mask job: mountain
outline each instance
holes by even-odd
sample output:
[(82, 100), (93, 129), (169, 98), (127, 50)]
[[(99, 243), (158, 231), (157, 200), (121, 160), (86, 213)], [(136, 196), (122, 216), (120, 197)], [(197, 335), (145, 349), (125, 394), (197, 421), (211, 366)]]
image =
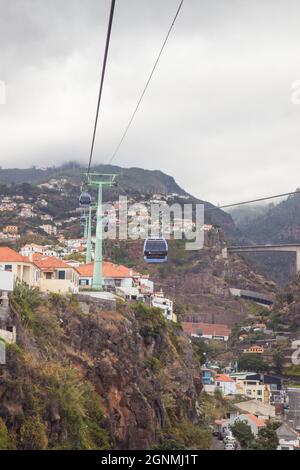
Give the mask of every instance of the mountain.
[(243, 205), (227, 209), (227, 211), (232, 217), (237, 227), (242, 227), (248, 225), (259, 216), (265, 215), (272, 206), (273, 208), (273, 204), (246, 204), (248, 205)]
[(294, 194), (296, 195), (291, 195), (285, 200), (276, 205), (271, 205), (262, 213), (257, 213), (255, 217), (252, 216), (250, 220), (236, 221), (239, 229), (243, 236), (247, 236), (254, 243), (260, 244), (277, 243), (300, 243), (300, 194)]
[[(276, 205), (272, 204), (265, 206), (257, 206), (245, 208), (238, 208), (231, 212), (241, 236), (240, 235), (241, 244), (281, 244), (300, 243), (300, 194), (290, 195), (286, 200), (285, 200)], [(276, 281), (279, 285), (283, 286), (292, 281), (295, 275), (295, 262), (294, 255), (290, 253), (251, 253), (242, 256), (257, 270), (266, 276)]]
[[(160, 194), (165, 196), (175, 194), (173, 202), (185, 203), (204, 204), (205, 211), (205, 223), (218, 225), (222, 227), (228, 237), (238, 237), (238, 231), (230, 215), (214, 206), (210, 203), (196, 198), (191, 195), (181, 188), (172, 177), (158, 170), (147, 170), (140, 168), (123, 168), (113, 165), (97, 165), (92, 168), (92, 171), (103, 173), (113, 173), (118, 175), (117, 180), (120, 186), (104, 191), (104, 200), (118, 199), (119, 194), (126, 194), (138, 201), (149, 198), (154, 194)], [(69, 209), (75, 209), (78, 205), (78, 199), (85, 169), (75, 162), (74, 162), (58, 167), (54, 167), (43, 169), (34, 167), (27, 169), (0, 169), (0, 185), (4, 185), (13, 186), (11, 191), (13, 191), (15, 185), (29, 184), (33, 186), (48, 182), (52, 179), (59, 180), (66, 180), (69, 185), (74, 186), (67, 189), (74, 199), (74, 208), (68, 203)], [(77, 196), (74, 197), (73, 187), (77, 187)], [(90, 189), (91, 193), (96, 196), (95, 189)], [(57, 210), (63, 210), (64, 204), (60, 204), (61, 208)]]
[(175, 303), (175, 309), (180, 321), (201, 321), (211, 323), (223, 323), (232, 326), (245, 320), (252, 312), (252, 302), (245, 301), (234, 297), (230, 294), (230, 288), (248, 289), (262, 293), (274, 295), (278, 289), (275, 283), (260, 274), (252, 268), (250, 264), (237, 255), (232, 256), (228, 259), (223, 259), (222, 250), (226, 243), (223, 233), (214, 228), (206, 234), (204, 247), (200, 250), (193, 251), (185, 250), (185, 242), (181, 240), (169, 240), (168, 263), (160, 265), (153, 265), (145, 264), (143, 260), (143, 240), (114, 241), (106, 240), (104, 244), (104, 257), (117, 263), (125, 264), (144, 274), (149, 274), (150, 279), (154, 280), (156, 290), (162, 289)]

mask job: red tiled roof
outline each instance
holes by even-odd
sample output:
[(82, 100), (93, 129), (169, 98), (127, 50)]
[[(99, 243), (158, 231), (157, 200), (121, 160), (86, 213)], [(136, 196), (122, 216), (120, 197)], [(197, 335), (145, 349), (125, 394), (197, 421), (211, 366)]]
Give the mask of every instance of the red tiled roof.
[(29, 262), (29, 260), (28, 258), (23, 256), (14, 250), (8, 247), (0, 247), (0, 262)]
[(32, 260), (35, 265), (42, 270), (51, 269), (63, 268), (64, 269), (72, 267), (68, 265), (68, 264), (61, 260), (55, 257), (49, 257), (37, 254), (35, 254), (39, 256), (33, 256)]
[(225, 374), (216, 374), (215, 379), (215, 381), (224, 382), (234, 382), (234, 380), (232, 378)]
[(230, 420), (226, 419), (217, 419), (213, 422), (216, 423), (214, 424), (221, 425), (228, 422)]
[(249, 421), (252, 421), (257, 427), (261, 427), (265, 426), (265, 420), (259, 418), (252, 414), (245, 414), (245, 415)]
[(229, 336), (231, 332), (231, 330), (227, 325), (223, 324), (213, 324), (198, 322), (200, 323), (187, 322), (183, 322), (182, 324), (183, 330), (187, 333), (191, 335), (194, 334), (198, 334), (199, 330), (201, 331), (203, 335), (222, 336)]
[[(104, 261), (103, 264), (103, 276), (107, 278), (131, 278), (133, 274), (132, 270), (122, 265), (117, 265), (113, 263)], [(79, 273), (81, 277), (92, 277), (93, 273), (94, 263), (92, 263), (81, 265), (76, 268)]]

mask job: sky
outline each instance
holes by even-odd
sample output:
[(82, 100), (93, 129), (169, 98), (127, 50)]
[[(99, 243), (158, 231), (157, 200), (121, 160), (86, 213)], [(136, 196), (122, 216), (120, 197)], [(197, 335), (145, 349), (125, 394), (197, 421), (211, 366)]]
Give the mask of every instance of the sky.
[[(116, 165), (161, 170), (173, 176), (185, 190), (198, 197), (218, 205), (295, 190), (300, 184), (299, 132), (300, 120), (300, 100), (292, 99), (292, 86), (300, 87), (300, 6), (299, 0), (185, 0), (158, 67), (132, 126), (114, 161)], [(45, 167), (76, 160), (84, 164), (88, 161), (110, 3), (103, 0), (0, 0), (0, 99), (5, 84), (6, 103), (0, 105), (0, 164), (3, 168), (36, 166)], [(93, 163), (108, 163), (140, 95), (177, 8), (180, 0), (117, 0)]]

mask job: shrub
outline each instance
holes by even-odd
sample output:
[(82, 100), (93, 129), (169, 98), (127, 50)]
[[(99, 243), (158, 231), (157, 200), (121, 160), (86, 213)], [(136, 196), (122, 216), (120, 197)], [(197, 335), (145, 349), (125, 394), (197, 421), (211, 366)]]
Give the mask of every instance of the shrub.
[(0, 450), (6, 450), (10, 449), (10, 441), (8, 431), (6, 426), (3, 420), (0, 417)]
[(162, 435), (161, 442), (154, 448), (158, 450), (186, 450), (190, 449), (201, 450), (207, 450), (211, 448), (212, 440), (212, 436), (211, 429), (205, 425), (200, 426), (198, 425), (194, 425), (186, 419), (165, 430)]
[(10, 300), (13, 308), (15, 308), (20, 315), (22, 322), (25, 327), (32, 328), (35, 321), (34, 310), (37, 306), (41, 304), (42, 300), (41, 295), (38, 289), (28, 287), (25, 283), (17, 282)]
[(239, 370), (253, 370), (256, 372), (267, 372), (269, 368), (268, 364), (257, 354), (249, 353), (251, 354), (244, 354), (239, 358), (238, 362), (238, 366)]
[(25, 420), (21, 427), (20, 432), (20, 440), (22, 449), (27, 450), (43, 450), (47, 449), (48, 445), (47, 429), (45, 424), (42, 422), (38, 416), (28, 416)]
[(276, 429), (280, 426), (280, 422), (274, 422), (268, 421), (266, 426), (258, 430), (258, 434), (256, 439), (254, 443), (253, 444), (252, 448), (258, 450), (276, 450), (278, 445), (278, 438), (276, 433)]
[(141, 303), (140, 303), (132, 307), (136, 317), (139, 321), (140, 333), (144, 338), (149, 338), (158, 336), (162, 331), (166, 329), (167, 324), (165, 319), (162, 314), (160, 309), (156, 308), (150, 308)]

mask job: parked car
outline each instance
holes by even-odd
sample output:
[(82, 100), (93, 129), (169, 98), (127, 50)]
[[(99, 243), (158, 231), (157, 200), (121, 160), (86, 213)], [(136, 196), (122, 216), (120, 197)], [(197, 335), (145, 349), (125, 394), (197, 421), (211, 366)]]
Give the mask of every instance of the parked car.
[(226, 444), (230, 444), (228, 443), (234, 444), (236, 440), (234, 437), (235, 436), (230, 435), (228, 437), (227, 435), (224, 439), (224, 443)]
[(225, 450), (235, 450), (235, 447), (233, 443), (226, 443), (225, 446)]

